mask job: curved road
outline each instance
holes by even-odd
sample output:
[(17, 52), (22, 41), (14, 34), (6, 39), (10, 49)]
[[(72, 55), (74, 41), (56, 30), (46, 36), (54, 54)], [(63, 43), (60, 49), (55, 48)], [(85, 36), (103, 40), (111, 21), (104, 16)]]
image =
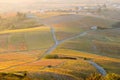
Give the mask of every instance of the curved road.
[[(51, 29), (53, 30), (51, 30), (53, 35), (53, 39), (54, 39), (56, 43), (49, 49), (47, 50), (45, 54), (50, 54), (55, 48), (56, 50), (56, 48), (58, 45), (63, 43), (63, 42), (71, 40), (77, 38), (87, 35), (89, 31), (84, 32), (72, 37), (67, 38), (63, 40), (59, 41), (56, 39), (55, 32), (54, 28)], [(89, 63), (95, 67), (98, 71), (98, 72), (104, 76), (107, 74), (105, 70), (103, 70), (105, 69), (101, 67), (101, 66), (90, 60), (87, 62)]]

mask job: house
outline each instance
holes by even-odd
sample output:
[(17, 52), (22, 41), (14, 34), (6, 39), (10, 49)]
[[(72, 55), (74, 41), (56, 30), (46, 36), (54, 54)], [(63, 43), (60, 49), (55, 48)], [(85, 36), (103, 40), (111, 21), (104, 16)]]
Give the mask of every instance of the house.
[(91, 30), (97, 30), (98, 28), (98, 26), (93, 26), (92, 25)]

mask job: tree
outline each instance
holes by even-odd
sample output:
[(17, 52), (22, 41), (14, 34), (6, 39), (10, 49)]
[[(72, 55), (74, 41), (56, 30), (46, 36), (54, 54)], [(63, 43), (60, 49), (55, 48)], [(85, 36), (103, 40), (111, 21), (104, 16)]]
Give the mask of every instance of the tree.
[(78, 14), (79, 10), (79, 7), (75, 7), (76, 14)]
[(94, 73), (95, 74), (91, 74), (88, 78), (85, 79), (88, 80), (105, 80), (103, 76), (100, 74)]
[(98, 12), (101, 12), (102, 10), (101, 6), (99, 4), (98, 6)]
[(0, 17), (0, 21), (2, 19), (1, 15)]
[(22, 19), (25, 18), (25, 14), (23, 13), (17, 12), (17, 17), (22, 18)]
[(87, 76), (86, 80), (120, 80), (120, 75), (114, 73), (110, 73), (105, 76), (103, 76), (100, 74), (93, 73), (95, 74), (91, 74), (88, 78)]

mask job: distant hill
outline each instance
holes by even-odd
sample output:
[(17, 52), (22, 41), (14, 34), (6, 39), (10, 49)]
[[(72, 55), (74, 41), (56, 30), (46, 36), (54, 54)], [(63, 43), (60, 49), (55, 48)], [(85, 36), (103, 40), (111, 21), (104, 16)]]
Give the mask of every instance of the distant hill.
[[(72, 4), (72, 7), (77, 6), (79, 6), (85, 4), (92, 5), (98, 3), (96, 4), (101, 4), (108, 3), (107, 0), (96, 0), (98, 1), (94, 0), (68, 0), (70, 1), (66, 0), (67, 1), (63, 0), (49, 0), (51, 1), (47, 0), (33, 0), (35, 1), (31, 0), (22, 0), (16, 1), (18, 0), (13, 0), (9, 1), (5, 0), (4, 1), (0, 1), (0, 12), (4, 12), (15, 11), (24, 11), (28, 10), (26, 11), (33, 10), (37, 10), (41, 8), (43, 9), (46, 8), (66, 8), (71, 7)], [(120, 3), (120, 1), (118, 0), (110, 0), (110, 3)]]

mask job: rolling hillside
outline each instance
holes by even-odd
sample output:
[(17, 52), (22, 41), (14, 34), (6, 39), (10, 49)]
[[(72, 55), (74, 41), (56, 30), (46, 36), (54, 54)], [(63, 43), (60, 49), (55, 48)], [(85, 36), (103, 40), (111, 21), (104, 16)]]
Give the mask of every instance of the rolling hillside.
[[(119, 55), (120, 56), (119, 52), (120, 48), (120, 43), (119, 45), (120, 36), (119, 27), (115, 27), (114, 25), (119, 25), (117, 21), (112, 19), (89, 16), (72, 14), (61, 14), (63, 15), (58, 15), (47, 17), (41, 19), (40, 16), (29, 18), (29, 20), (35, 21), (35, 25), (30, 22), (26, 23), (26, 19), (21, 18), (23, 19), (15, 23), (16, 24), (16, 28), (12, 28), (8, 29), (8, 27), (2, 28), (1, 27), (0, 36), (0, 79), (13, 80), (66, 80), (87, 80), (86, 78), (91, 75), (95, 73), (105, 77), (111, 73), (113, 73), (117, 75), (120, 75), (120, 69), (119, 71), (120, 63)], [(90, 28), (97, 25), (97, 29), (92, 29)], [(18, 27), (18, 26), (17, 24), (18, 24), (23, 27)]]
[(58, 39), (59, 41), (59, 39), (61, 40), (67, 37), (70, 37), (80, 33), (81, 32), (88, 30), (92, 29), (91, 28), (91, 27), (96, 26), (98, 26), (102, 28), (111, 28), (113, 24), (117, 23), (116, 21), (107, 19), (94, 17), (89, 16), (77, 15), (72, 14), (68, 15), (63, 15), (51, 17), (43, 20), (43, 22), (49, 25), (54, 27), (56, 31), (56, 35)]

